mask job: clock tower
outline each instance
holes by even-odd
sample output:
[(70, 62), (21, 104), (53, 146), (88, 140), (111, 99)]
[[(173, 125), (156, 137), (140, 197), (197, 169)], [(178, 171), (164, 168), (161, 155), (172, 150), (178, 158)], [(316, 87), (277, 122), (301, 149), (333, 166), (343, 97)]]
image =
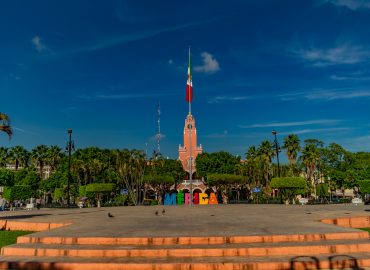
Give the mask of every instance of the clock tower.
[[(180, 145), (178, 150), (179, 154), (179, 159), (182, 163), (183, 168), (187, 172), (189, 180), (189, 176), (190, 170), (193, 175), (196, 171), (195, 160), (198, 154), (202, 153), (202, 146), (197, 146), (197, 135), (194, 116), (190, 112), (185, 119), (184, 132), (183, 134), (184, 138), (184, 142), (183, 146)], [(190, 168), (190, 163), (192, 164)]]

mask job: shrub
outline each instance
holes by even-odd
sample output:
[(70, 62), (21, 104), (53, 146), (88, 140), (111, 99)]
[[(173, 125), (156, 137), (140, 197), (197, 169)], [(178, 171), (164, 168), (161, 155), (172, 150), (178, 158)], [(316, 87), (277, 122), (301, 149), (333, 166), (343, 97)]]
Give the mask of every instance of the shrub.
[(295, 196), (299, 194), (303, 194), (305, 191), (306, 185), (306, 181), (304, 178), (300, 177), (283, 177), (281, 178), (273, 178), (271, 181), (271, 188), (278, 189), (281, 193), (282, 195), (288, 202), (293, 200)]
[(15, 186), (8, 188), (5, 189), (4, 195), (5, 199), (10, 200), (8, 201), (21, 200), (26, 200), (34, 196), (36, 191), (31, 189), (30, 188), (29, 186), (21, 185), (15, 185)]

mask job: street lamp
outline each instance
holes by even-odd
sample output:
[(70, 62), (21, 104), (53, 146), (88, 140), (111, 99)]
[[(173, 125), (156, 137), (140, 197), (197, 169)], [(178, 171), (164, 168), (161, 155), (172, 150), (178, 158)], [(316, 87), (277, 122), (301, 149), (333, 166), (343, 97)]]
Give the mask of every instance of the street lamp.
[(72, 129), (68, 129), (67, 132), (69, 136), (69, 140), (67, 143), (66, 149), (65, 150), (67, 154), (68, 152), (68, 170), (67, 189), (67, 203), (68, 209), (70, 206), (70, 191), (71, 173), (71, 152), (75, 150), (74, 146), (74, 142), (72, 140)]
[(329, 202), (331, 203), (332, 200), (331, 195), (331, 181), (330, 183), (331, 179), (329, 175), (327, 178), (329, 183)]
[(278, 173), (278, 177), (280, 177), (280, 170), (279, 157), (279, 153), (280, 149), (277, 139), (277, 133), (274, 129), (272, 132), (272, 133), (274, 136), (274, 145), (276, 152), (277, 157)]

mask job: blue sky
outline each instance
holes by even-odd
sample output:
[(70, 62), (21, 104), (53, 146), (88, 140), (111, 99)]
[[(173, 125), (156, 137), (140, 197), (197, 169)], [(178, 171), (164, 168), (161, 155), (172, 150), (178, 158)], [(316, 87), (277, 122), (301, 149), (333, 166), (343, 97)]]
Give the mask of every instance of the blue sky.
[(335, 141), (351, 151), (370, 151), (370, 105), (370, 37), (368, 29), (370, 24), (370, 2), (365, 0), (245, 1), (169, 1), (67, 1), (24, 1), (15, 0), (0, 2), (0, 75), (1, 111), (11, 116), (15, 136), (9, 141), (5, 133), (0, 135), (1, 146), (22, 145), (30, 149), (40, 144), (65, 146), (67, 139), (67, 129), (72, 128), (76, 147), (98, 146), (104, 148), (134, 148), (146, 150), (150, 155), (156, 147), (155, 136), (157, 129), (157, 104), (161, 103), (161, 151), (166, 156), (177, 158), (178, 145), (183, 143), (183, 127), (188, 108), (185, 97), (189, 45), (192, 50), (194, 98), (192, 109), (197, 125), (198, 141), (208, 153), (223, 150), (243, 157), (248, 147), (264, 140), (273, 140), (271, 130), (277, 130), (280, 143), (287, 134), (296, 133), (301, 139), (314, 138), (322, 140), (327, 144)]

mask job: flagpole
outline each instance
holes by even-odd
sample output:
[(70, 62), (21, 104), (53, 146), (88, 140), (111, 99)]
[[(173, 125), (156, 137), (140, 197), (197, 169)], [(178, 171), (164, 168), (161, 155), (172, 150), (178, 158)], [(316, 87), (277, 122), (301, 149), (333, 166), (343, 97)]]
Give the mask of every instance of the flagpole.
[[(189, 142), (190, 146), (189, 147), (190, 155), (189, 160), (190, 165), (189, 172), (190, 190), (190, 206), (194, 205), (193, 204), (193, 192), (192, 173), (192, 164), (193, 166), (192, 157), (192, 126), (190, 123), (189, 136)], [(193, 95), (192, 91), (188, 94), (190, 95), (189, 100), (189, 115), (191, 115), (191, 111), (192, 95)], [(191, 62), (190, 45), (189, 48), (189, 69), (190, 75), (192, 75), (191, 68)], [(191, 79), (191, 85), (192, 83), (192, 76)]]
[[(192, 96), (193, 94), (191, 90), (189, 101), (189, 114), (191, 114), (191, 110)], [(191, 68), (191, 58), (190, 45), (189, 47), (189, 69), (192, 69)], [(192, 82), (192, 71), (190, 70), (191, 78), (191, 84)]]

